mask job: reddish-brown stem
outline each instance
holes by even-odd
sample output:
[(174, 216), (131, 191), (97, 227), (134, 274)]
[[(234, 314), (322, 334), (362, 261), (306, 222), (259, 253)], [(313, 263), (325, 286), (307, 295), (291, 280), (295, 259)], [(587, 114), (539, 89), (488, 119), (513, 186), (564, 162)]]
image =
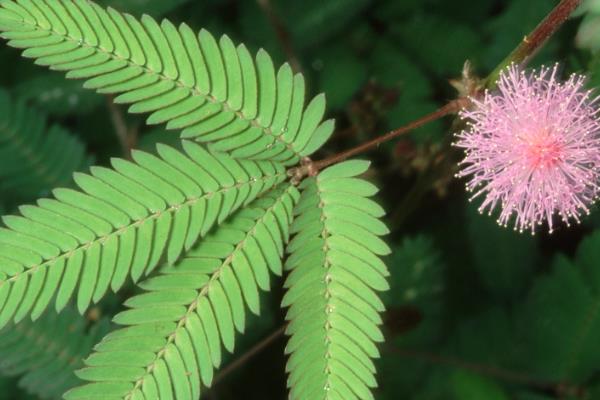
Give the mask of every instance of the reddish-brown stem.
[(216, 385), (232, 372), (236, 370), (242, 366), (252, 358), (258, 354), (266, 348), (273, 342), (283, 335), (287, 326), (288, 325), (284, 325), (259, 342), (245, 353), (226, 367), (217, 375), (213, 381), (212, 386)]
[(320, 161), (312, 163), (313, 173), (326, 167), (345, 160), (353, 156), (364, 152), (378, 146), (383, 143), (407, 133), (428, 123), (450, 114), (456, 113), (462, 108), (468, 104), (468, 99), (464, 98), (459, 98), (448, 103), (439, 109), (416, 120), (400, 128), (396, 129), (374, 139), (349, 150)]
[(137, 140), (137, 132), (131, 128), (131, 131), (127, 125), (123, 112), (116, 103), (114, 103), (114, 96), (107, 96), (107, 105), (110, 117), (114, 127), (116, 135), (121, 145), (123, 153), (123, 157), (127, 158), (131, 158), (131, 150), (135, 147)]
[(515, 62), (519, 62), (534, 55), (537, 50), (551, 37), (568, 18), (571, 14), (580, 4), (582, 0), (562, 0), (538, 25), (531, 34), (524, 38), (521, 44), (514, 50)]
[[(581, 0), (561, 0), (559, 4), (547, 15), (529, 35), (525, 36), (523, 40), (496, 68), (484, 81), (482, 87), (490, 87), (494, 85), (501, 70), (511, 63), (526, 63), (537, 51), (559, 28), (581, 2)], [(459, 98), (448, 103), (436, 111), (399, 128), (349, 150), (320, 161), (306, 163), (300, 167), (290, 170), (289, 174), (295, 183), (307, 175), (313, 175), (323, 168), (342, 161), (376, 147), (385, 142), (409, 132), (427, 123), (456, 112), (469, 103), (467, 98)]]
[(568, 18), (571, 14), (580, 4), (582, 0), (561, 0), (559, 4), (547, 15), (529, 35), (525, 36), (521, 42), (496, 68), (486, 79), (486, 86), (493, 85), (497, 79), (502, 69), (512, 63), (522, 64), (526, 64)]

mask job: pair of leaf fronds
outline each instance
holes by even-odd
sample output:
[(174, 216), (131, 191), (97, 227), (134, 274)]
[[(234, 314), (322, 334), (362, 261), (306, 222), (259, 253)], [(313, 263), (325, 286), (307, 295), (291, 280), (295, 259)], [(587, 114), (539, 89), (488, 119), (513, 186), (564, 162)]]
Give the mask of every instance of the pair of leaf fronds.
[[(353, 176), (367, 168), (367, 163), (349, 162), (324, 171), (323, 176), (306, 181), (302, 199), (294, 186), (284, 183), (244, 208), (206, 237), (177, 264), (161, 268), (160, 273), (138, 285), (146, 292), (125, 302), (130, 309), (117, 315), (114, 320), (119, 324), (129, 326), (106, 336), (86, 362), (87, 367), (77, 372), (80, 378), (93, 382), (67, 392), (65, 399), (79, 399), (101, 396), (105, 398), (153, 398), (197, 399), (201, 392), (201, 383), (210, 386), (214, 369), (221, 364), (221, 345), (229, 352), (234, 352), (235, 332), (244, 332), (246, 306), (254, 313), (259, 314), (259, 290), (269, 290), (271, 272), (280, 275), (285, 244), (290, 233), (297, 233), (287, 250), (292, 253), (284, 267), (290, 274), (285, 285), (289, 288), (283, 306), (290, 305), (288, 333), (293, 336), (288, 343), (291, 397), (311, 399), (323, 396), (342, 399), (372, 398), (369, 388), (375, 387), (373, 358), (379, 355), (373, 342), (384, 339), (378, 327), (383, 306), (374, 291), (387, 289), (387, 270), (375, 254), (388, 254), (388, 248), (377, 236), (387, 230), (375, 217), (384, 211), (365, 197), (375, 193), (375, 187)], [(362, 225), (354, 225), (344, 211), (361, 217)], [(356, 243), (356, 233), (363, 235), (364, 245)], [(292, 224), (293, 213), (298, 216)]]
[(140, 286), (145, 292), (128, 300), (126, 304), (130, 309), (117, 315), (114, 320), (119, 324), (129, 326), (109, 334), (96, 346), (95, 351), (86, 361), (87, 367), (78, 371), (78, 376), (94, 383), (72, 390), (64, 396), (69, 400), (103, 395), (107, 398), (188, 399), (199, 399), (201, 382), (209, 387), (213, 378), (213, 369), (219, 367), (221, 362), (221, 346), (233, 353), (235, 332), (244, 332), (246, 305), (254, 313), (259, 314), (259, 290), (268, 290), (270, 286), (270, 273), (282, 274), (282, 257), (294, 206), (298, 198), (298, 190), (288, 184), (283, 184), (238, 212), (226, 223), (205, 238), (176, 265), (163, 267), (159, 274), (141, 283)]
[(47, 128), (45, 119), (37, 111), (14, 99), (4, 90), (0, 89), (0, 191), (3, 195), (3, 199), (12, 203), (24, 201), (46, 194), (53, 188), (57, 186), (66, 186), (72, 182), (72, 173), (89, 165), (90, 161), (85, 152), (84, 145), (73, 135), (56, 125)]
[(261, 50), (254, 59), (243, 45), (235, 47), (225, 35), (218, 42), (205, 30), (197, 36), (185, 24), (177, 28), (165, 20), (160, 25), (147, 15), (140, 20), (82, 0), (21, 0), (0, 2), (0, 32), (13, 46), (26, 49), (23, 55), (37, 59), (36, 63), (67, 72), (67, 77), (87, 79), (84, 86), (117, 95), (116, 102), (131, 103), (130, 112), (148, 112), (148, 123), (167, 123), (168, 128), (181, 130), (183, 152), (159, 144), (156, 155), (133, 151), (133, 162), (114, 158), (112, 168), (92, 167), (90, 175), (76, 174), (74, 179), (80, 190), (54, 189), (54, 199), (40, 199), (36, 206), (20, 207), (21, 216), (3, 217), (6, 228), (0, 229), (0, 327), (27, 317), (38, 318), (52, 301), (59, 312), (73, 296), (81, 313), (111, 290), (118, 290), (129, 277), (139, 284), (145, 292), (126, 301), (130, 309), (114, 317), (117, 323), (128, 326), (105, 337), (77, 375), (91, 383), (67, 392), (67, 399), (196, 399), (201, 394), (201, 384), (210, 385), (214, 369), (221, 363), (221, 346), (233, 352), (235, 333), (244, 330), (245, 309), (259, 313), (259, 290), (269, 290), (270, 273), (281, 274), (288, 234), (295, 235), (288, 247), (286, 293), (282, 306), (289, 307), (288, 344), (291, 397), (299, 399), (371, 399), (375, 382), (372, 358), (379, 356), (374, 343), (384, 339), (380, 331), (382, 304), (375, 292), (387, 289), (387, 270), (378, 257), (390, 251), (379, 237), (388, 231), (380, 221), (384, 211), (371, 200), (377, 188), (356, 176), (365, 172), (369, 163), (353, 161), (338, 164), (303, 182), (298, 189), (287, 181), (286, 169), (317, 150), (333, 132), (332, 121), (321, 122), (325, 108), (324, 96), (316, 96), (305, 109), (305, 89), (302, 75), (294, 75), (287, 64), (276, 71), (269, 56)]

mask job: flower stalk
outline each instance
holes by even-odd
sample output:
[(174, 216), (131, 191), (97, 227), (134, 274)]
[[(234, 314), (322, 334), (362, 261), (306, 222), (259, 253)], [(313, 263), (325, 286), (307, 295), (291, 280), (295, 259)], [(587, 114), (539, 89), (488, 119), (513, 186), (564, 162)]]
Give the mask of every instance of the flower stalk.
[[(406, 125), (348, 150), (319, 161), (304, 160), (301, 166), (290, 170), (288, 174), (294, 182), (298, 182), (306, 176), (314, 176), (322, 169), (379, 146), (383, 143), (396, 138), (424, 125), (448, 115), (457, 113), (470, 103), (467, 97), (461, 97), (451, 101), (437, 110), (418, 119)], [(582, 0), (561, 0), (559, 4), (547, 15), (529, 35), (525, 36), (523, 40), (488, 76), (483, 82), (480, 88), (490, 88), (494, 86), (502, 70), (511, 64), (525, 65), (562, 25), (580, 4)]]
[(561, 0), (559, 4), (547, 15), (529, 35), (525, 36), (521, 42), (486, 78), (484, 87), (489, 88), (493, 87), (499, 76), (501, 71), (512, 64), (526, 65), (533, 57), (537, 52), (562, 25), (569, 17), (576, 8), (581, 4), (582, 0)]

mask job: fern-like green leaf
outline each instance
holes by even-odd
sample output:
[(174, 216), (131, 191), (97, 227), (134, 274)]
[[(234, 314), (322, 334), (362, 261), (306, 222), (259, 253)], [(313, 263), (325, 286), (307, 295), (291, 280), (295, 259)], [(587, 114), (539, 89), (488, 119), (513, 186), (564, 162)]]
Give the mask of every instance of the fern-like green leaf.
[(305, 109), (305, 87), (302, 75), (294, 74), (286, 63), (277, 72), (270, 57), (261, 49), (254, 59), (244, 45), (237, 46), (225, 35), (218, 41), (204, 29), (197, 35), (184, 23), (178, 28), (165, 19), (159, 24), (146, 14), (139, 21), (129, 15), (120, 13), (110, 8), (106, 10), (86, 0), (7, 0), (0, 2), (0, 31), (11, 46), (25, 49), (23, 55), (55, 70), (67, 71), (67, 77), (86, 79), (85, 86), (103, 93), (120, 93), (115, 102), (132, 104), (129, 110), (134, 113), (150, 113), (148, 124), (168, 122), (167, 128), (182, 130), (181, 136), (212, 144), (214, 150), (231, 152), (234, 157), (277, 160), (289, 166), (319, 148), (334, 130), (331, 121), (321, 124), (325, 109), (324, 95), (316, 96)]
[(74, 136), (58, 126), (53, 126), (47, 130), (45, 118), (41, 117), (38, 111), (30, 108), (10, 97), (6, 91), (0, 89), (0, 192), (6, 194), (5, 199), (17, 203), (44, 195), (51, 189), (58, 186), (64, 186), (71, 183), (73, 172), (83, 169), (91, 163), (86, 156), (84, 145)]
[(90, 175), (76, 174), (74, 179), (81, 190), (59, 189), (53, 192), (56, 199), (40, 199), (37, 206), (20, 207), (21, 216), (5, 216), (3, 220), (8, 229), (0, 228), (0, 328), (12, 319), (17, 322), (30, 313), (35, 320), (54, 297), (57, 311), (64, 307), (78, 286), (77, 305), (80, 311), (86, 310), (91, 301), (97, 302), (111, 286), (114, 291), (122, 286), (129, 274), (135, 281), (152, 270), (164, 258), (170, 263), (175, 262), (184, 249), (188, 249), (216, 223), (222, 222), (234, 211), (285, 179), (285, 172), (280, 165), (265, 161), (236, 160), (225, 154), (210, 153), (197, 144), (185, 141), (185, 154), (166, 146), (158, 146), (159, 157), (139, 151), (133, 152), (133, 162), (113, 158), (113, 169), (93, 167)]
[(379, 219), (385, 212), (369, 198), (378, 191), (372, 184), (355, 177), (367, 170), (368, 162), (348, 161), (323, 170), (317, 177), (306, 179), (301, 185), (303, 192), (295, 211), (296, 218), (290, 231), (295, 234), (288, 247), (289, 256), (285, 268), (291, 271), (285, 283), (287, 290), (282, 304), (289, 307), (286, 318), (289, 322), (286, 333), (291, 336), (285, 351), (290, 355), (287, 366), (291, 399), (373, 399), (370, 388), (376, 387), (374, 364), (371, 359), (380, 356), (374, 342), (382, 342), (383, 336), (378, 326), (382, 323), (380, 313), (385, 309), (376, 292), (388, 289), (386, 265), (376, 256), (389, 254), (389, 247), (378, 237), (387, 233), (387, 228)]
[(48, 313), (35, 322), (27, 321), (0, 331), (0, 374), (10, 376), (20, 376), (19, 386), (42, 399), (60, 399), (65, 391), (77, 385), (78, 380), (73, 371), (83, 366), (83, 358), (89, 354), (94, 344), (108, 332), (109, 325), (108, 320), (104, 319), (90, 327), (85, 326), (87, 321), (81, 318), (73, 308), (67, 308), (62, 314)]
[(284, 184), (281, 188), (273, 190), (238, 212), (225, 224), (206, 237), (176, 265), (162, 269), (160, 274), (141, 283), (145, 293), (129, 299), (126, 304), (131, 308), (115, 316), (115, 322), (127, 327), (109, 334), (95, 347), (96, 352), (85, 361), (87, 367), (78, 371), (78, 377), (92, 382), (67, 392), (65, 396), (67, 400), (96, 398), (109, 399), (162, 399), (195, 400), (200, 397), (201, 383), (209, 387), (213, 378), (213, 369), (221, 364), (221, 345), (231, 353), (234, 348), (235, 331), (243, 332), (245, 324), (245, 305), (255, 314), (259, 313), (258, 289), (269, 290), (269, 273), (281, 274), (283, 252), (289, 233), (293, 209), (299, 196), (295, 186)]

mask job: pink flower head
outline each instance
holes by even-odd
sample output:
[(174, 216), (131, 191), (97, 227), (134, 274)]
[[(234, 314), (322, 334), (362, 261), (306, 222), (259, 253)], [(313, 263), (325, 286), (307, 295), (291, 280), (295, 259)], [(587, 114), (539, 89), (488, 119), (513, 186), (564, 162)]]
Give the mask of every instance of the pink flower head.
[(557, 81), (558, 65), (527, 73), (512, 65), (502, 72), (497, 83), (497, 91), (485, 93), (482, 99), (473, 99), (471, 108), (462, 110), (458, 115), (468, 123), (466, 129), (456, 135), (457, 139), (454, 145), (464, 149), (465, 156), (461, 163), (457, 177), (470, 177), (466, 186), (467, 190), (474, 193), (471, 199), (481, 196), (484, 198), (479, 211), (488, 210), (490, 215), (497, 205), (501, 210), (498, 219), (499, 225), (506, 226), (512, 221), (516, 230), (522, 231), (528, 229), (535, 234), (535, 226), (546, 220), (551, 233), (553, 229), (553, 215), (557, 213), (568, 226), (571, 218), (578, 222), (582, 213), (590, 214), (588, 206), (596, 200), (599, 192), (600, 160), (600, 121), (596, 104), (599, 97), (591, 98), (591, 90), (584, 90), (585, 76), (572, 74), (566, 82)]

